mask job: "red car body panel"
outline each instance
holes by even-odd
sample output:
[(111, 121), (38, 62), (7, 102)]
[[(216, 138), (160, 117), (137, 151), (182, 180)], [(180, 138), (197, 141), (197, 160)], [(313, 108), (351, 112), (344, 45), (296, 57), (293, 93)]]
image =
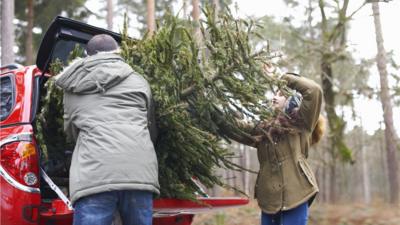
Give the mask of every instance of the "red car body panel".
[[(0, 190), (1, 224), (7, 225), (16, 224), (20, 225), (31, 224), (38, 224), (39, 210), (41, 199), (39, 189), (34, 187), (29, 187), (19, 182), (12, 176), (8, 175), (6, 170), (1, 166)], [(39, 72), (35, 65), (28, 67), (22, 67), (16, 70), (6, 72), (0, 75), (1, 76), (10, 76), (14, 85), (15, 102), (10, 113), (4, 120), (0, 122), (1, 129), (0, 136), (0, 141), (3, 141), (10, 137), (18, 135), (33, 134), (32, 125), (29, 123), (31, 118), (33, 76)], [(36, 157), (36, 162), (39, 163), (39, 154), (36, 148), (33, 157)], [(31, 143), (35, 146), (37, 145), (33, 137)], [(32, 191), (29, 192), (20, 189), (24, 189), (24, 188)]]
[[(11, 175), (7, 174), (7, 171), (1, 167), (0, 190), (1, 224), (7, 225), (16, 224), (21, 225), (38, 224), (39, 214), (39, 210), (41, 203), (41, 197), (39, 187), (39, 185), (30, 187), (20, 182)], [(8, 137), (20, 134), (33, 134), (32, 126), (29, 124), (27, 125), (17, 125), (1, 128), (0, 137), (2, 141)], [(39, 152), (35, 149), (36, 153), (32, 154), (36, 159), (33, 161), (39, 163)], [(35, 147), (37, 142), (33, 138), (30, 142), (22, 141), (20, 143), (32, 143)], [(39, 176), (39, 171), (35, 171), (35, 175)], [(15, 107), (19, 107), (17, 103)]]
[[(23, 67), (19, 69), (1, 74), (1, 76), (5, 76), (13, 73), (13, 79), (15, 83), (15, 94), (16, 92), (15, 100), (15, 104), (12, 111), (8, 117), (4, 120), (0, 122), (0, 126), (17, 124), (22, 123), (29, 123), (31, 118), (32, 97), (33, 81), (35, 75), (39, 75), (40, 73), (36, 66), (30, 66), (26, 67)], [(3, 135), (4, 131), (0, 134)]]

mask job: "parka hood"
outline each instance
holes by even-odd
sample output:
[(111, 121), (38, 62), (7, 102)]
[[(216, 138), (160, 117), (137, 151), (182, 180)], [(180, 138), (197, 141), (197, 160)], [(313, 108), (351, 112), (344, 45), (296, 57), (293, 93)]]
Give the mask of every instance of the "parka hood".
[(56, 77), (56, 84), (65, 91), (78, 94), (91, 94), (104, 92), (122, 81), (130, 75), (133, 71), (131, 67), (123, 61), (122, 57), (114, 52), (100, 52), (98, 54), (84, 58), (79, 58), (75, 60), (58, 75)]

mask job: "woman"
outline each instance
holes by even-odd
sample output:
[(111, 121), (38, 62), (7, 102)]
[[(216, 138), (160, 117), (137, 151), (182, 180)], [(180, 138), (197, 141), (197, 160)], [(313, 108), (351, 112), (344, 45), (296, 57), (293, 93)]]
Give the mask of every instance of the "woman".
[(250, 144), (257, 148), (258, 157), (260, 165), (260, 168), (255, 186), (255, 196), (262, 211), (261, 221), (262, 225), (303, 225), (307, 224), (308, 216), (308, 208), (318, 191), (318, 187), (313, 173), (307, 162), (308, 152), (310, 146), (318, 141), (322, 134), (322, 117), (320, 117), (320, 112), (322, 100), (322, 91), (318, 84), (309, 79), (292, 74), (286, 74), (281, 77), (287, 82), (287, 86), (299, 93), (292, 96), (287, 97), (279, 90), (272, 100), (272, 107), (279, 112), (273, 121), (259, 123), (253, 131), (255, 142)]

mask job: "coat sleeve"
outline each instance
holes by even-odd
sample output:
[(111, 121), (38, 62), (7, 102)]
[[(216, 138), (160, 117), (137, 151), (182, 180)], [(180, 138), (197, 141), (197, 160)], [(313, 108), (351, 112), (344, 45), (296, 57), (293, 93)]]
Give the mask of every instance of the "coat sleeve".
[(155, 111), (154, 102), (151, 96), (150, 97), (148, 107), (148, 125), (151, 139), (153, 143), (154, 144), (155, 144), (158, 136), (158, 129), (156, 123), (155, 115)]
[(64, 93), (63, 103), (64, 101), (64, 113), (63, 117), (64, 121), (64, 130), (66, 134), (68, 140), (72, 142), (76, 142), (77, 138), (78, 138), (79, 130), (74, 124), (72, 121), (72, 117), (69, 107), (68, 109), (68, 104), (66, 104), (66, 98)]
[(155, 112), (155, 106), (154, 101), (152, 95), (151, 89), (149, 84), (143, 77), (143, 79), (145, 90), (144, 92), (146, 100), (147, 116), (147, 122), (150, 135), (150, 137), (154, 145), (156, 144), (156, 142), (158, 135), (158, 128), (156, 123)]
[[(253, 122), (249, 122), (241, 120), (236, 120), (236, 124), (231, 124), (226, 122), (223, 120), (219, 122), (218, 121), (218, 126), (221, 132), (230, 139), (231, 139), (242, 144), (254, 147), (256, 147), (257, 143), (257, 136), (262, 135), (258, 133), (257, 132), (257, 127)], [(232, 126), (237, 126), (235, 127)]]
[(298, 112), (300, 117), (303, 121), (304, 127), (307, 131), (312, 132), (318, 120), (320, 113), (322, 101), (323, 93), (321, 87), (315, 82), (311, 80), (304, 77), (295, 76), (293, 75), (287, 74), (282, 76), (282, 79), (286, 80), (288, 87), (298, 91), (302, 94), (303, 99)]

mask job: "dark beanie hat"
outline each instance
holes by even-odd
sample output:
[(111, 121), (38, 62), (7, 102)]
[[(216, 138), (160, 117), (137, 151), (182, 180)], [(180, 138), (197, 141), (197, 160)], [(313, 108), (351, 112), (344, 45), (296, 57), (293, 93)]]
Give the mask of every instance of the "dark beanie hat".
[(109, 35), (105, 34), (99, 34), (101, 35), (96, 35), (91, 38), (88, 42), (86, 47), (86, 51), (88, 55), (93, 55), (99, 52), (105, 52), (112, 51), (118, 49), (118, 44), (114, 39), (114, 38)]

